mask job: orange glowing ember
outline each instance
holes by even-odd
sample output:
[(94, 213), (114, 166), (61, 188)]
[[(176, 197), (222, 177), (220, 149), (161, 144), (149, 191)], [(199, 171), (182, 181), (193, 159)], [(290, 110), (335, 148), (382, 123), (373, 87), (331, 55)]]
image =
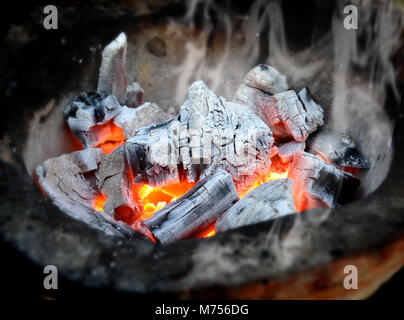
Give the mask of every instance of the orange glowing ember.
[(269, 181), (271, 181), (279, 179), (283, 179), (288, 178), (288, 168), (287, 168), (283, 170), (285, 171), (281, 171), (279, 172), (270, 170), (264, 174), (261, 175), (256, 181), (253, 187), (252, 186), (249, 190), (242, 192), (238, 192), (239, 194), (240, 199), (242, 198), (248, 193), (252, 190), (256, 188), (260, 185)]
[[(122, 128), (114, 124), (112, 120), (106, 123), (101, 125), (97, 125), (91, 130), (99, 137), (100, 137), (99, 141), (102, 141), (95, 147), (101, 148), (104, 153), (110, 153), (120, 146), (121, 144), (125, 143), (125, 138), (124, 133)], [(71, 140), (75, 143), (80, 144), (81, 148), (76, 149), (84, 149), (80, 141), (76, 139)]]
[(99, 193), (93, 200), (93, 206), (94, 210), (99, 211), (103, 211), (103, 209), (104, 205), (107, 200), (107, 196), (103, 194)]
[(163, 208), (164, 206), (182, 196), (196, 184), (186, 181), (178, 183), (172, 183), (165, 185), (161, 187), (154, 187), (147, 185), (142, 185), (139, 189), (138, 193), (141, 201), (143, 205), (144, 212), (141, 218), (144, 219), (151, 217), (155, 212)]

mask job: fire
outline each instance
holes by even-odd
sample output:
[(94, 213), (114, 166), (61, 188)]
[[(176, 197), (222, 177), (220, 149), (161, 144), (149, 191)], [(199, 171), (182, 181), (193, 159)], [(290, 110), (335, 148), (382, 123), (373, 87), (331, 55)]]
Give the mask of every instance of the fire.
[(103, 206), (104, 208), (105, 203), (107, 200), (107, 196), (101, 193), (100, 192), (93, 200), (93, 206), (94, 210), (99, 211), (103, 211)]
[(170, 203), (183, 195), (192, 188), (196, 184), (186, 181), (178, 183), (172, 183), (165, 185), (161, 187), (153, 187), (149, 185), (142, 185), (139, 189), (138, 193), (140, 197), (141, 202), (143, 205), (144, 212), (141, 218), (144, 219), (151, 217), (155, 212), (161, 209), (166, 205)]
[[(101, 142), (95, 147), (101, 148), (104, 153), (110, 153), (120, 146), (121, 144), (125, 143), (125, 138), (124, 133), (122, 128), (114, 124), (112, 120), (104, 124), (96, 126), (92, 129), (100, 139)], [(76, 149), (80, 150), (84, 149), (80, 141), (72, 135), (72, 143), (76, 148)]]

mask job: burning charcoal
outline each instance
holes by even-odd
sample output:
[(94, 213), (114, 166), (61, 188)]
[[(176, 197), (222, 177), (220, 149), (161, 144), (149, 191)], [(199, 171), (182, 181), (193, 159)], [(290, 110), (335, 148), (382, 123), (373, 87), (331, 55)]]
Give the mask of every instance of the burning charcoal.
[[(310, 100), (305, 100), (304, 107), (300, 101), (299, 98), (295, 91), (289, 90), (270, 97), (264, 102), (262, 106), (269, 120), (267, 124), (271, 129), (277, 141), (288, 140), (292, 139), (299, 142), (304, 142), (310, 134), (316, 130), (318, 126), (323, 125), (323, 111), (321, 107)], [(304, 88), (299, 94), (307, 98), (307, 92)], [(311, 101), (310, 104), (306, 101)]]
[(127, 46), (127, 41), (125, 33), (120, 33), (119, 36), (105, 47), (102, 53), (102, 61), (99, 73), (99, 77), (97, 91), (100, 93), (113, 93), (121, 104), (125, 104), (125, 97), (127, 86), (127, 82), (125, 69), (125, 65)]
[(335, 166), (339, 167), (370, 168), (370, 162), (360, 153), (354, 140), (351, 136), (343, 134), (338, 134), (329, 130), (328, 132), (324, 132), (320, 135), (309, 142), (310, 151), (318, 154), (326, 160), (332, 162)]
[(165, 244), (181, 239), (187, 238), (202, 231), (214, 223), (220, 216), (224, 212), (228, 209), (239, 199), (235, 187), (229, 174), (222, 170), (218, 170), (216, 173), (200, 181), (189, 191), (183, 196), (172, 202), (157, 212), (150, 218), (139, 222), (138, 230), (149, 230), (152, 234), (160, 243)]
[(85, 148), (91, 148), (97, 146), (104, 141), (109, 134), (108, 130), (111, 130), (109, 126), (101, 126), (108, 122), (119, 113), (121, 107), (115, 96), (108, 94), (101, 94), (93, 92), (81, 93), (65, 110), (64, 114), (68, 124), (73, 133), (81, 142)]
[(311, 132), (315, 131), (318, 127), (324, 125), (323, 118), (323, 110), (321, 106), (317, 102), (312, 94), (308, 88), (304, 88), (298, 92), (298, 96), (302, 104), (305, 111), (304, 117), (305, 115), (305, 121), (306, 125), (310, 128)]
[(259, 186), (250, 192), (222, 215), (216, 223), (215, 228), (216, 233), (217, 233), (247, 225), (258, 223), (296, 212), (292, 191), (293, 181), (290, 179), (277, 179), (279, 180), (270, 181)]
[(142, 87), (137, 82), (133, 82), (133, 83), (129, 85), (126, 92), (125, 103), (129, 108), (135, 108), (141, 106), (144, 102), (144, 91)]
[(360, 181), (350, 174), (340, 170), (328, 163), (311, 154), (301, 151), (299, 151), (295, 156), (289, 172), (288, 177), (293, 179), (294, 183), (293, 190), (293, 194), (295, 198), (295, 203), (297, 211), (301, 211), (318, 207), (333, 207), (336, 202), (343, 203), (351, 200), (355, 191), (359, 185)]
[(99, 194), (97, 187), (96, 179), (94, 172), (97, 168), (98, 164), (101, 160), (102, 149), (95, 149), (91, 148), (52, 158), (47, 160), (36, 168), (36, 172), (39, 184), (57, 207), (70, 216), (80, 220), (97, 229), (103, 230), (110, 234), (135, 234), (131, 230), (122, 223), (118, 223), (101, 214), (95, 214), (94, 209), (94, 200)]
[(251, 87), (245, 84), (241, 84), (236, 93), (233, 99), (233, 102), (247, 106), (250, 110), (254, 112), (257, 116), (267, 124), (270, 124), (269, 118), (266, 113), (264, 108), (262, 107), (266, 102), (269, 99), (270, 95), (266, 93), (261, 90)]
[(170, 180), (179, 181), (182, 174), (191, 182), (197, 181), (201, 173), (213, 163), (221, 165), (223, 169), (230, 173), (238, 187), (243, 188), (254, 185), (258, 172), (264, 172), (270, 165), (270, 157), (273, 140), (271, 132), (267, 126), (245, 106), (229, 102), (215, 96), (201, 80), (192, 84), (189, 88), (189, 98), (183, 105), (178, 116), (165, 123), (141, 129), (126, 143), (127, 156), (136, 182), (150, 184), (156, 186), (166, 183)]
[(130, 169), (127, 164), (124, 158), (124, 150), (122, 146), (109, 154), (102, 154), (99, 168), (97, 173), (98, 183), (98, 187), (101, 193), (105, 195), (107, 199), (103, 208), (104, 212), (117, 220), (122, 220), (129, 224), (133, 223), (142, 213), (134, 200), (132, 188), (132, 185)]
[(291, 141), (286, 143), (279, 146), (279, 150), (278, 155), (282, 163), (288, 163), (292, 161), (295, 154), (299, 151), (303, 151), (305, 148), (305, 144), (306, 143), (302, 142)]
[(147, 102), (137, 108), (129, 108), (125, 106), (122, 107), (120, 112), (114, 119), (114, 123), (123, 129), (126, 140), (134, 136), (135, 132), (141, 128), (166, 121), (172, 118), (172, 115), (165, 112), (155, 103)]
[(283, 92), (289, 89), (288, 81), (286, 76), (280, 73), (274, 68), (270, 66), (264, 64), (260, 64), (251, 70), (246, 76), (243, 83), (250, 87), (258, 89), (270, 94), (275, 94)]

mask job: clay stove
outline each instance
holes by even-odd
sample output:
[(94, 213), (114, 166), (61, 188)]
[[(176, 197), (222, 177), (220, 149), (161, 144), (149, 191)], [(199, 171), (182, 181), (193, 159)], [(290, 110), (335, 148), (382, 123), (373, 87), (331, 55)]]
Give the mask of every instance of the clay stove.
[[(366, 74), (353, 74), (351, 70), (334, 70), (333, 66), (346, 56), (337, 52), (331, 64), (326, 53), (313, 46), (308, 57), (304, 51), (293, 57), (289, 72), (286, 61), (288, 57), (273, 49), (280, 40), (275, 37), (279, 23), (272, 25), (268, 37), (272, 47), (269, 57), (272, 63), (257, 65), (258, 51), (249, 59), (236, 56), (248, 53), (234, 48), (246, 47), (242, 39), (232, 39), (223, 46), (223, 33), (207, 37), (206, 30), (185, 28), (169, 19), (153, 25), (153, 17), (140, 17), (109, 34), (107, 44), (123, 29), (127, 33), (129, 45), (126, 52), (122, 34), (114, 42), (126, 63), (129, 86), (124, 86), (123, 77), (99, 76), (99, 65), (108, 76), (117, 71), (109, 69), (105, 57), (98, 63), (89, 59), (79, 72), (83, 78), (74, 87), (60, 92), (57, 99), (49, 100), (35, 111), (28, 135), (21, 144), (25, 170), (38, 178), (37, 182), (62, 212), (48, 202), (24, 173), (5, 163), (2, 168), (7, 186), (4, 203), (14, 212), (20, 210), (19, 223), (5, 211), (3, 229), (7, 237), (18, 243), (19, 247), (37, 262), (62, 265), (63, 273), (87, 286), (111, 286), (118, 290), (148, 293), (166, 292), (189, 296), (221, 296), (242, 298), (339, 297), (352, 294), (339, 285), (344, 264), (355, 264), (366, 270), (373, 269), (371, 261), (380, 260), (374, 267), (377, 277), (360, 279), (363, 289), (357, 296), (366, 296), (388, 275), (401, 266), (401, 255), (389, 256), (401, 247), (399, 239), (402, 225), (397, 215), (401, 207), (399, 178), (402, 170), (390, 171), (400, 158), (400, 148), (396, 148), (393, 164), (391, 150), (392, 122), (380, 104), (380, 92), (367, 85)], [(252, 177), (251, 181), (231, 173), (226, 168), (194, 167), (181, 162), (183, 172), (160, 175), (167, 168), (161, 165), (156, 171), (155, 160), (143, 149), (161, 151), (161, 145), (149, 140), (163, 130), (173, 132), (172, 122), (187, 126), (196, 112), (199, 99), (213, 101), (214, 112), (236, 114), (233, 104), (244, 107), (242, 125), (251, 120), (259, 131), (263, 148), (259, 149), (264, 169), (276, 164), (265, 178), (247, 174), (241, 176)], [(295, 169), (307, 170), (306, 166), (314, 161), (314, 167), (337, 178), (331, 193), (348, 190), (338, 205), (328, 194), (321, 198), (322, 206), (337, 208), (305, 211), (319, 206), (296, 203), (296, 193), (283, 191), (303, 182), (305, 194), (309, 186)], [(275, 107), (287, 99), (294, 99), (299, 115), (313, 106), (315, 116), (308, 120), (307, 132), (297, 132), (290, 127), (280, 130), (256, 108), (257, 102), (267, 98), (274, 103), (264, 104), (271, 111), (263, 114), (273, 116)], [(52, 192), (61, 180), (47, 188), (42, 179), (52, 171), (68, 179), (81, 174), (84, 188), (94, 182), (91, 172), (97, 170), (97, 187), (84, 197), (91, 205), (91, 215), (80, 214), (89, 208), (81, 203), (83, 192), (69, 203), (59, 202)], [(175, 227), (190, 202), (185, 198), (199, 193), (201, 198), (212, 197), (220, 210), (202, 223), (202, 228), (182, 231), (196, 219), (183, 221), (180, 230), (166, 232), (161, 226), (172, 214)], [(287, 215), (254, 220), (263, 210), (257, 210), (243, 226), (237, 218), (246, 202), (250, 209), (261, 194), (268, 195), (268, 186), (283, 190), (281, 200), (286, 201)], [(220, 45), (210, 47), (225, 57), (218, 65), (188, 68), (200, 49), (199, 43), (207, 40)], [(76, 130), (74, 121), (80, 109), (80, 104), (105, 107), (86, 128), (96, 127), (95, 131)], [(260, 75), (271, 70), (273, 64), (291, 79), (275, 81), (282, 87), (277, 92), (261, 86)], [(258, 6), (251, 7), (250, 16), (265, 14), (276, 20), (271, 14), (280, 13), (278, 5)], [(240, 58), (244, 63), (240, 69), (227, 71), (228, 79), (216, 82), (214, 77)], [(126, 197), (124, 185), (138, 183), (139, 199)], [(259, 26), (245, 22), (241, 25), (249, 36)], [(158, 198), (147, 207), (143, 201), (157, 189)], [(163, 189), (172, 186), (166, 181), (174, 177), (176, 195)], [(143, 211), (137, 212), (131, 199), (142, 200)], [(182, 46), (182, 57), (171, 56), (167, 53)], [(32, 235), (21, 231), (32, 223), (37, 231)], [(80, 172), (63, 172), (73, 161)], [(215, 89), (232, 101), (228, 102), (215, 95)], [(369, 107), (369, 113), (358, 112), (358, 105)], [(89, 94), (98, 78), (98, 93)], [(345, 205), (347, 195), (356, 202)], [(329, 49), (326, 36), (320, 44)], [(353, 189), (340, 186), (346, 180)], [(184, 46), (183, 38), (195, 40)], [(309, 87), (317, 99), (312, 98), (305, 86)], [(399, 124), (394, 137), (400, 140)], [(73, 247), (65, 252), (60, 256), (59, 249)], [(227, 46), (237, 53), (230, 57)], [(84, 272), (91, 264), (95, 272)], [(143, 105), (143, 95), (151, 100)], [(321, 187), (329, 191), (329, 186), (321, 183)], [(226, 189), (216, 188), (217, 181)], [(189, 87), (188, 101), (184, 88)], [(362, 182), (355, 194), (358, 179)], [(196, 81), (203, 78), (209, 85)], [(168, 81), (175, 74), (177, 81)], [(140, 25), (145, 32), (137, 33)], [(145, 87), (143, 91), (134, 81)], [(24, 183), (10, 183), (16, 179)], [(144, 120), (137, 114), (143, 112)]]

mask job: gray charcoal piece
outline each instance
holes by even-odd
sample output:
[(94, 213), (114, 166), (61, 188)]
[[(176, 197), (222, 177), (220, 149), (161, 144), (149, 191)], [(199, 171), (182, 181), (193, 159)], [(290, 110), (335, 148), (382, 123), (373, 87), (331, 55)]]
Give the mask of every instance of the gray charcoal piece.
[(125, 105), (130, 108), (136, 108), (140, 106), (144, 103), (144, 91), (143, 89), (138, 82), (133, 82), (127, 87), (125, 99)]
[(279, 179), (264, 183), (251, 191), (223, 214), (218, 220), (215, 225), (215, 231), (218, 233), (244, 226), (266, 221), (289, 214), (295, 213), (296, 209), (294, 203), (294, 198), (292, 192), (293, 181), (290, 179)]
[(105, 47), (102, 53), (102, 60), (99, 73), (99, 77), (97, 91), (100, 93), (111, 93), (115, 95), (120, 103), (124, 105), (127, 86), (127, 80), (126, 76), (125, 65), (127, 46), (127, 41), (125, 33), (120, 33), (116, 39), (115, 39)]
[(98, 146), (106, 137), (99, 131), (106, 130), (100, 126), (105, 124), (113, 119), (121, 110), (121, 106), (115, 96), (110, 94), (101, 94), (94, 92), (90, 92), (88, 93), (80, 93), (64, 111), (64, 115), (69, 127), (75, 136), (82, 144), (84, 148), (92, 148)]
[(283, 92), (288, 90), (289, 86), (287, 76), (282, 74), (274, 68), (268, 65), (264, 64), (260, 64), (247, 73), (244, 79), (244, 83), (250, 87), (258, 89), (270, 94), (275, 94)]
[(161, 123), (173, 118), (172, 115), (162, 110), (158, 105), (154, 103), (147, 102), (136, 108), (132, 108), (124, 106), (121, 109), (118, 115), (114, 119), (114, 123), (123, 129), (124, 135), (127, 140), (133, 137), (138, 130), (144, 127)]
[(165, 206), (164, 208), (158, 211), (150, 218), (139, 222), (141, 226), (137, 230), (148, 229), (152, 234), (160, 243), (165, 244), (178, 240), (190, 237), (202, 231), (211, 225), (228, 209), (236, 202), (239, 198), (231, 177), (227, 172), (220, 169), (213, 174), (200, 181), (189, 191), (181, 197)]
[(288, 163), (292, 161), (295, 154), (299, 151), (304, 151), (306, 144), (303, 142), (291, 141), (280, 145), (278, 155), (282, 163)]
[(344, 167), (365, 168), (370, 168), (370, 162), (359, 150), (356, 142), (350, 135), (338, 133), (331, 130), (324, 132), (308, 142), (310, 152), (316, 153), (325, 158), (339, 168)]
[(101, 192), (103, 194), (107, 196), (107, 200), (104, 205), (104, 213), (112, 217), (115, 217), (119, 210), (125, 210), (126, 214), (131, 216), (131, 221), (141, 216), (142, 212), (138, 204), (134, 200), (130, 169), (125, 159), (124, 160), (125, 155), (123, 146), (121, 146), (109, 154), (102, 153), (100, 161), (100, 164), (96, 175), (98, 179), (98, 188)]
[(102, 150), (90, 148), (53, 158), (48, 159), (36, 168), (36, 172), (39, 184), (42, 189), (58, 208), (68, 215), (83, 222), (93, 228), (105, 231), (107, 235), (134, 235), (135, 231), (122, 223), (116, 221), (100, 212), (96, 213), (93, 207), (93, 201), (99, 193), (97, 186), (97, 180), (94, 173), (101, 159)]
[(293, 192), (295, 199), (299, 199), (296, 203), (296, 208), (299, 212), (306, 209), (310, 209), (320, 207), (334, 207), (337, 201), (341, 203), (349, 201), (353, 196), (355, 191), (360, 183), (353, 175), (338, 169), (332, 165), (322, 160), (318, 157), (309, 153), (298, 151), (295, 156), (292, 164), (289, 170), (288, 177), (294, 180)]
[(281, 141), (292, 139), (299, 142), (304, 142), (312, 132), (314, 132), (318, 127), (323, 125), (323, 109), (317, 104), (310, 104), (306, 100), (303, 105), (298, 96), (294, 90), (290, 90), (269, 97), (262, 105), (269, 121), (267, 124), (271, 129), (276, 140)]

